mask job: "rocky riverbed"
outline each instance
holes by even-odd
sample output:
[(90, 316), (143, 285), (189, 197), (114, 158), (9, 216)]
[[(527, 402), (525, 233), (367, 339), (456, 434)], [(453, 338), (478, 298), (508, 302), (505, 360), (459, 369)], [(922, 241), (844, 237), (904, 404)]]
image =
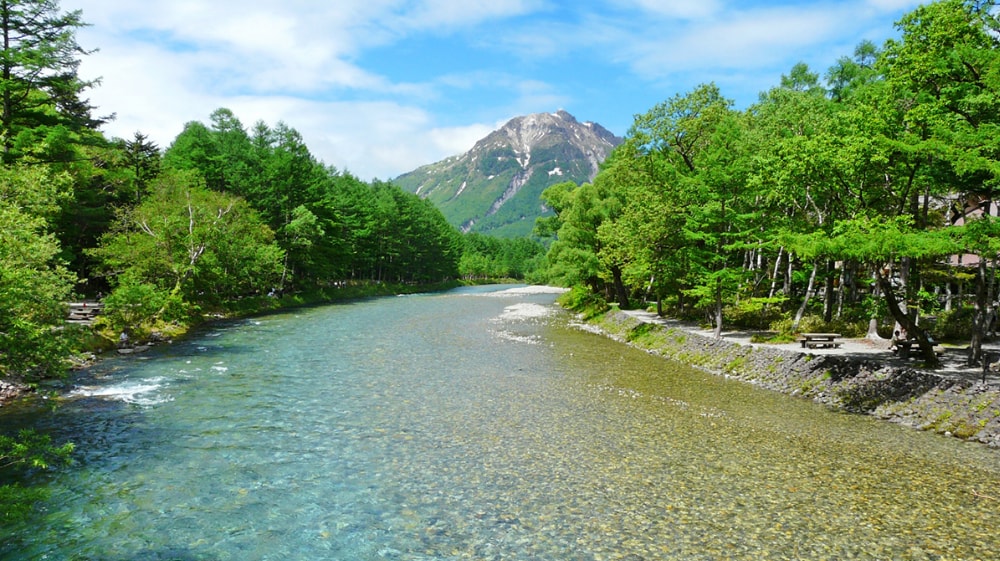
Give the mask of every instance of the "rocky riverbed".
[(660, 319), (653, 314), (612, 310), (600, 318), (581, 325), (655, 354), (690, 364), (701, 369), (791, 395), (810, 399), (847, 411), (871, 415), (878, 418), (924, 430), (928, 430), (1000, 448), (1000, 380), (993, 372), (984, 382), (981, 371), (960, 367), (961, 355), (956, 351), (946, 357), (944, 367), (933, 371), (920, 368), (918, 364), (897, 359), (884, 346), (864, 340), (851, 341), (840, 348), (805, 352), (792, 345), (749, 344), (749, 338), (735, 334), (722, 338), (715, 338), (693, 327)]
[(28, 387), (22, 384), (6, 380), (0, 379), (0, 406), (1, 406), (8, 401), (24, 395), (29, 389)]

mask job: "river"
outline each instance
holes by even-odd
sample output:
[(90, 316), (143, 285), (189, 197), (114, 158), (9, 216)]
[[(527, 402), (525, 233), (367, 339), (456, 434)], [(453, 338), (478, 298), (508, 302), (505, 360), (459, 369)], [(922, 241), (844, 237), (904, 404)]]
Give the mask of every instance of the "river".
[(668, 362), (574, 327), (549, 294), (480, 286), (443, 293), (378, 299), (304, 309), (209, 327), (191, 338), (135, 356), (111, 359), (78, 376), (55, 408), (15, 406), (0, 410), (0, 423), (32, 425), (78, 445), (73, 465), (44, 475), (50, 495), (35, 518), (3, 538), (0, 560), (48, 559), (157, 560), (722, 560), (988, 560), (1000, 556), (1000, 453), (983, 447), (843, 413)]

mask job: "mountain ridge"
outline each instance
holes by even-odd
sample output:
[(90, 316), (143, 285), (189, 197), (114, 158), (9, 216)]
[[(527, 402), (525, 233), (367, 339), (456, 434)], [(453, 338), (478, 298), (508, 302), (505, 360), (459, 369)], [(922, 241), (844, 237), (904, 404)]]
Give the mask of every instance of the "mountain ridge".
[(568, 112), (562, 109), (553, 113), (537, 113), (513, 118), (475, 144), (468, 152), (426, 165), (398, 177), (393, 181), (402, 188), (429, 200), (438, 207), (449, 221), (464, 232), (474, 231), (505, 237), (530, 236), (535, 218), (549, 213), (540, 200), (541, 192), (550, 185), (566, 181), (580, 183), (592, 181), (599, 170), (599, 166), (622, 140), (599, 124), (591, 122), (580, 122)]

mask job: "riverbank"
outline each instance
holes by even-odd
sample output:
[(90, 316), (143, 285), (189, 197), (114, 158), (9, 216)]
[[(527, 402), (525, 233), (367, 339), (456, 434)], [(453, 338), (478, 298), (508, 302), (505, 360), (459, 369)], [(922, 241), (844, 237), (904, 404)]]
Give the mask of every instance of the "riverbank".
[(693, 325), (658, 317), (654, 313), (613, 309), (580, 326), (657, 355), (683, 362), (704, 370), (793, 396), (809, 399), (841, 410), (868, 415), (899, 424), (985, 444), (1000, 449), (1000, 377), (991, 370), (984, 381), (982, 370), (963, 367), (964, 353), (959, 349), (946, 349), (941, 369), (923, 370), (918, 363), (897, 358), (885, 345), (867, 340), (847, 340), (840, 348), (800, 351), (797, 344), (772, 344), (750, 343), (750, 333), (726, 333), (720, 340)]
[[(130, 346), (120, 350), (116, 334), (99, 328), (79, 327), (87, 330), (88, 335), (81, 338), (77, 351), (66, 359), (69, 371), (82, 369), (93, 365), (109, 354), (116, 353), (129, 354), (146, 350), (153, 346), (164, 344), (184, 338), (192, 331), (215, 322), (251, 317), (298, 308), (347, 302), (369, 298), (441, 291), (477, 283), (460, 281), (448, 281), (429, 285), (393, 284), (377, 282), (344, 282), (328, 289), (301, 293), (291, 293), (278, 297), (257, 297), (229, 303), (227, 307), (208, 311), (184, 324), (172, 324), (165, 329), (153, 328), (147, 329), (132, 339)], [(61, 378), (43, 380), (36, 384), (30, 384), (15, 378), (0, 378), (0, 408), (12, 401), (31, 395), (38, 386), (59, 387)]]

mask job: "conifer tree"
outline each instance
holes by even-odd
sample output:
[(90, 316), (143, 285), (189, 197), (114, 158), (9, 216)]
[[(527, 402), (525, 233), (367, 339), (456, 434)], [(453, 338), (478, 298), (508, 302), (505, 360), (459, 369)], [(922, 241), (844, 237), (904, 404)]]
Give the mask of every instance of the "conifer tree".
[(44, 161), (67, 159), (67, 146), (80, 141), (73, 136), (87, 129), (95, 129), (104, 121), (91, 116), (92, 106), (81, 95), (97, 82), (83, 80), (77, 75), (81, 57), (91, 53), (78, 45), (74, 33), (84, 25), (80, 10), (61, 14), (57, 0), (0, 0), (0, 113), (0, 154), (4, 163), (10, 163), (30, 154)]

